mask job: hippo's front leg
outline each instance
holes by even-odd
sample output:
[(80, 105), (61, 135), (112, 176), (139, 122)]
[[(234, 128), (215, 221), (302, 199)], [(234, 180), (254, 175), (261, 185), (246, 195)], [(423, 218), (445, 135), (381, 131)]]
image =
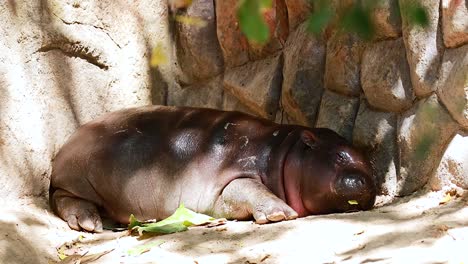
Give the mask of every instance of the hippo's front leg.
[(289, 220), (297, 218), (298, 214), (282, 200), (276, 196), (263, 184), (258, 180), (250, 178), (239, 178), (230, 182), (224, 189), (215, 204), (213, 215), (215, 217), (224, 217), (230, 219), (249, 219), (254, 218), (256, 222), (260, 224), (285, 220)]

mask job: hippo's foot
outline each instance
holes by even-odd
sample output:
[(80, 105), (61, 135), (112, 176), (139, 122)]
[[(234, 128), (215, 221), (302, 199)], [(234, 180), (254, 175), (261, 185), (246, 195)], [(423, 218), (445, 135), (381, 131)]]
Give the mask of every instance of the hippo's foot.
[(103, 231), (101, 218), (97, 209), (96, 205), (90, 202), (77, 197), (70, 196), (70, 194), (66, 192), (61, 190), (57, 190), (53, 195), (52, 199), (54, 200), (55, 205), (55, 209), (58, 215), (64, 220), (68, 223), (69, 227), (75, 230), (79, 231), (82, 229), (91, 232), (101, 232)]
[(215, 217), (224, 217), (230, 219), (248, 219), (253, 217), (257, 223), (262, 224), (270, 222), (275, 222), (294, 219), (298, 217), (298, 214), (282, 200), (276, 196), (264, 185), (256, 179), (246, 178), (240, 178), (234, 180), (227, 185), (220, 196), (215, 205), (214, 214)]

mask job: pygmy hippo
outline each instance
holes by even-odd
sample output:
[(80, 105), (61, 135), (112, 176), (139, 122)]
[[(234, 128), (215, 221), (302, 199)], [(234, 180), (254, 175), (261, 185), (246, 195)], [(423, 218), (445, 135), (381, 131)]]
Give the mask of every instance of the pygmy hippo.
[(122, 110), (106, 114), (99, 118), (80, 127), (60, 150), (54, 160), (50, 190), (51, 207), (72, 229), (98, 232), (102, 230), (101, 213), (120, 223), (128, 223), (130, 213), (142, 220), (167, 218), (182, 203), (189, 209), (216, 217), (241, 220), (254, 218), (257, 223), (275, 222), (315, 214), (322, 214), (370, 209), (375, 201), (376, 187), (369, 163), (363, 155), (332, 130), (294, 125), (280, 125), (268, 120), (242, 113), (199, 108), (156, 106), (149, 106)]

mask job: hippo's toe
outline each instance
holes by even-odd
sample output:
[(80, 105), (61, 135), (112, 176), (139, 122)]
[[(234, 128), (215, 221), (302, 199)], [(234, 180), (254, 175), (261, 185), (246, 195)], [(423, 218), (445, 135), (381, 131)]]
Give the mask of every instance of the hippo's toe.
[(65, 195), (69, 195), (68, 193), (57, 191), (53, 196), (54, 203), (55, 207), (54, 209), (60, 217), (68, 223), (69, 227), (75, 230), (79, 231), (83, 229), (89, 232), (102, 232), (103, 228), (101, 218), (97, 209), (96, 205), (88, 201), (76, 197), (64, 196)]
[(266, 199), (262, 201), (256, 206), (254, 212), (252, 213), (256, 223), (260, 224), (264, 224), (270, 222), (277, 222), (285, 220), (291, 220), (297, 218), (298, 214), (290, 207), (280, 199), (276, 197), (268, 197), (271, 199)]

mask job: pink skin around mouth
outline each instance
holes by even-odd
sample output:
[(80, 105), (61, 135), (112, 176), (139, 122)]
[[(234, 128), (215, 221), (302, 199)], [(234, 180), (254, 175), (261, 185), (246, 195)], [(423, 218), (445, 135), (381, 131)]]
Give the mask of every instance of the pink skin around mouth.
[[(288, 174), (288, 176), (285, 175), (284, 171), (283, 172), (283, 183), (285, 195), (286, 203), (293, 209), (298, 213), (299, 217), (301, 217), (309, 215), (308, 210), (304, 206), (301, 196), (302, 194), (302, 190), (300, 186), (300, 179), (298, 174)], [(286, 161), (286, 165), (291, 164)], [(284, 166), (284, 170), (287, 170), (286, 166)], [(293, 169), (288, 171), (294, 171)]]

